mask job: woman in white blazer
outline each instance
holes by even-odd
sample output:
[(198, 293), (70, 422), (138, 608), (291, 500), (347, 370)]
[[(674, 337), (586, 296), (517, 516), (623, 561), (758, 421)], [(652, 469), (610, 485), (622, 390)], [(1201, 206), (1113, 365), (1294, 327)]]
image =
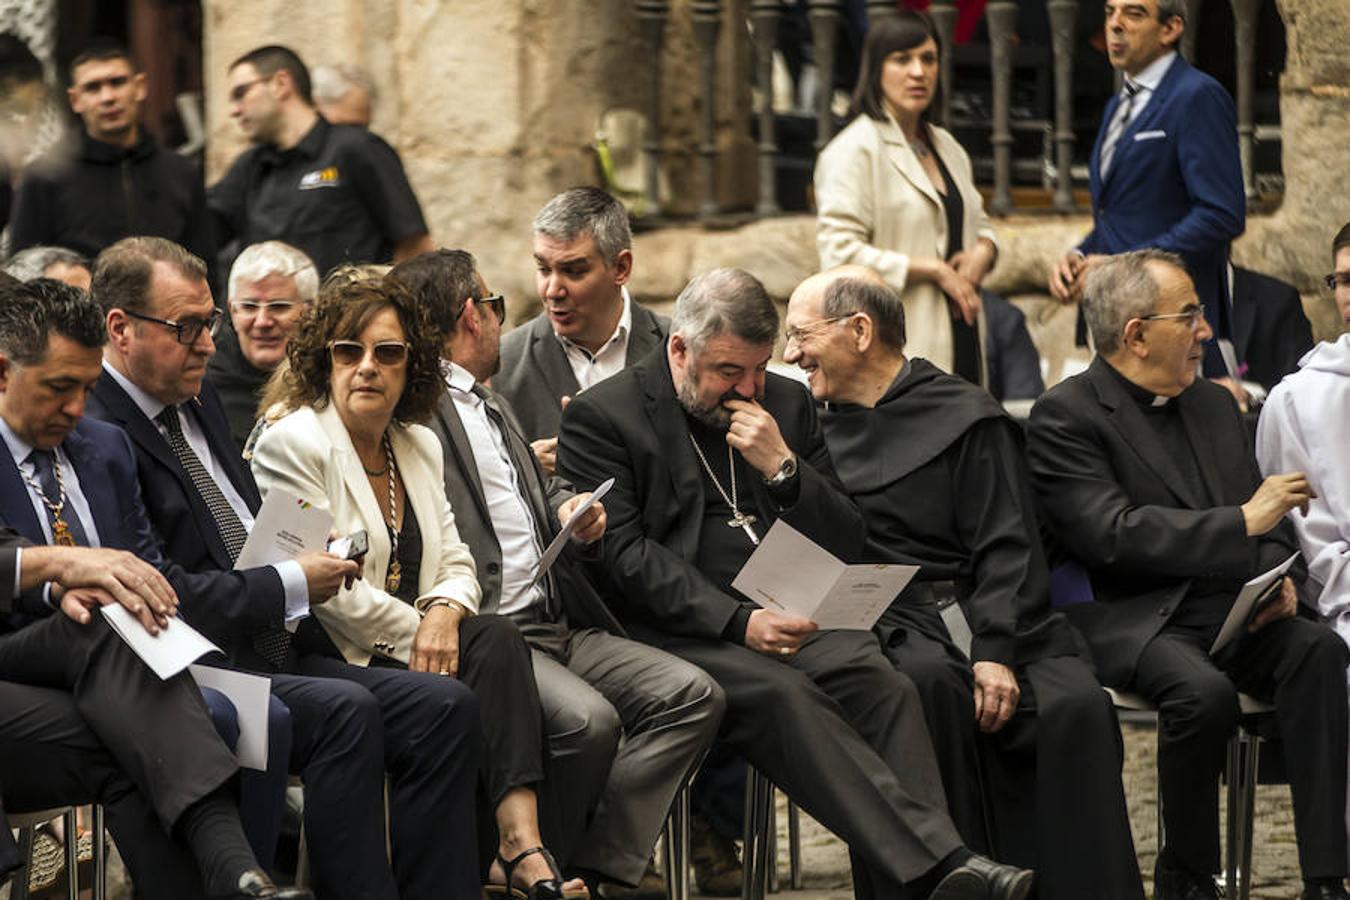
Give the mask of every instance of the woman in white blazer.
[(906, 321), (907, 355), (922, 357), (973, 382), (984, 384), (983, 323), (978, 287), (996, 259), (995, 235), (974, 182), (969, 157), (948, 131), (928, 122), (928, 112), (936, 97), (940, 45), (931, 21), (924, 14), (906, 11), (876, 22), (868, 31), (852, 107), (855, 118), (821, 152), (815, 170), (815, 193), (818, 210), (817, 241), (822, 270), (845, 264), (860, 264), (876, 270), (902, 297)]
[(428, 418), (443, 388), (439, 368), (440, 342), (426, 312), (404, 290), (379, 278), (329, 281), (300, 323), (288, 347), (289, 368), (282, 386), (283, 403), (292, 411), (269, 427), (258, 440), (250, 461), (261, 493), (276, 488), (332, 513), (339, 535), (365, 531), (369, 540), (361, 578), (313, 611), (335, 650), (351, 664), (399, 666), (446, 677), (458, 677), (478, 695), (483, 711), (484, 744), (482, 781), (495, 810), (500, 842), (488, 881), (489, 891), (531, 898), (585, 897), (583, 883), (565, 885), (539, 834), (536, 791), (544, 776), (542, 719), (529, 651), (512, 621), (497, 615), (476, 616), (481, 594), (469, 548), (460, 540), (444, 489), (442, 449), (433, 432), (415, 422)]

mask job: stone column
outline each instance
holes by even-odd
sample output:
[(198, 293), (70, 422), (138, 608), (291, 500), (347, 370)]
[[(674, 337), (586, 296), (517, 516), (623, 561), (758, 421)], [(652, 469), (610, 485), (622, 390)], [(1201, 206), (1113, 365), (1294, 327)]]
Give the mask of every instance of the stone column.
[(714, 216), (718, 211), (716, 176), (716, 158), (715, 81), (717, 41), (721, 18), (720, 0), (694, 0), (692, 7), (695, 40), (698, 47), (702, 111), (702, 137), (699, 149), (703, 182), (703, 200), (698, 211), (701, 218)]
[(636, 8), (638, 20), (648, 52), (649, 90), (647, 109), (647, 129), (643, 148), (647, 163), (645, 175), (644, 192), (646, 214), (655, 217), (661, 214), (660, 197), (662, 79), (662, 59), (665, 27), (669, 12), (667, 0), (638, 0)]
[(1052, 46), (1055, 86), (1056, 189), (1054, 201), (1055, 209), (1060, 212), (1072, 212), (1074, 208), (1071, 168), (1075, 138), (1073, 127), (1073, 82), (1072, 78), (1075, 46), (1074, 39), (1077, 11), (1077, 0), (1048, 0), (1047, 8), (1052, 30)]
[(952, 0), (933, 0), (929, 8), (929, 14), (932, 19), (942, 47), (940, 62), (939, 83), (941, 87), (941, 108), (935, 111), (940, 124), (947, 125), (951, 117), (951, 99), (953, 91), (953, 64), (955, 33), (955, 25), (958, 13)]
[(839, 0), (809, 0), (809, 13), (817, 74), (817, 90), (816, 103), (817, 131), (814, 148), (819, 152), (834, 135), (834, 123), (831, 105), (834, 89), (835, 45), (838, 31), (839, 13)]
[(759, 91), (760, 107), (758, 119), (758, 200), (755, 212), (761, 216), (775, 215), (780, 211), (776, 199), (776, 147), (773, 101), (774, 91), (773, 82), (774, 60), (780, 11), (780, 0), (752, 0), (751, 13), (756, 55), (756, 81)]
[(1199, 34), (1199, 16), (1204, 0), (1185, 0), (1186, 13), (1185, 24), (1185, 29), (1182, 36), (1180, 49), (1183, 56), (1188, 62), (1194, 62), (1195, 49)]
[(1249, 202), (1255, 198), (1256, 192), (1253, 172), (1254, 116), (1253, 112), (1254, 66), (1256, 35), (1256, 22), (1262, 0), (1231, 0), (1235, 21), (1236, 76), (1237, 84), (1236, 100), (1237, 110), (1237, 126), (1245, 191)]
[(1011, 190), (1011, 154), (1013, 139), (1010, 124), (1011, 81), (1012, 73), (1010, 44), (1016, 24), (1017, 5), (1009, 0), (995, 0), (986, 7), (991, 47), (991, 68), (993, 80), (993, 118), (991, 142), (994, 150), (995, 184), (989, 212), (1004, 216), (1012, 209)]
[(896, 4), (895, 0), (867, 0), (866, 6), (867, 18), (869, 25), (883, 18), (896, 14)]

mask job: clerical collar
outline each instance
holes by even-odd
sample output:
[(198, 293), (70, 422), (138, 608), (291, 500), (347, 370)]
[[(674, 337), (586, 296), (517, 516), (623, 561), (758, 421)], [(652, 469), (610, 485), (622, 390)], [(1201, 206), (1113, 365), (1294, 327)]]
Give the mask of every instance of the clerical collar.
[(1146, 409), (1154, 409), (1166, 407), (1173, 398), (1167, 396), (1155, 394), (1130, 380), (1103, 358), (1107, 369), (1118, 381), (1133, 400)]

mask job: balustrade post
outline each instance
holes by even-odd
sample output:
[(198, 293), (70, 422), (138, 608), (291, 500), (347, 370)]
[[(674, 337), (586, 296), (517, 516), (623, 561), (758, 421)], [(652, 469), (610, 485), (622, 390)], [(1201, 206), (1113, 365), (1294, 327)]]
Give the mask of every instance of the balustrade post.
[(1256, 197), (1253, 156), (1254, 146), (1254, 112), (1253, 107), (1256, 24), (1260, 7), (1260, 0), (1231, 0), (1235, 21), (1237, 104), (1237, 127), (1245, 193), (1249, 202)]
[(832, 111), (834, 89), (835, 48), (838, 30), (840, 0), (809, 0), (808, 13), (811, 26), (817, 76), (816, 114), (817, 122), (815, 148), (818, 153), (834, 135), (834, 119)]
[(648, 126), (643, 148), (647, 163), (644, 187), (644, 213), (654, 217), (660, 214), (660, 179), (662, 132), (661, 126), (663, 49), (664, 30), (669, 11), (667, 0), (637, 0), (637, 18), (649, 55)]
[(993, 147), (995, 184), (990, 206), (991, 214), (1006, 215), (1012, 209), (1011, 190), (1011, 155), (1013, 139), (1010, 124), (1012, 66), (1011, 61), (1011, 41), (1016, 24), (1017, 4), (1008, 0), (995, 0), (986, 7), (991, 48), (991, 67), (993, 82), (993, 120), (991, 142)]
[(781, 0), (752, 0), (751, 13), (756, 55), (756, 79), (760, 95), (758, 138), (758, 155), (759, 197), (756, 208), (757, 216), (775, 216), (780, 211), (776, 199), (776, 167), (777, 147), (775, 139), (773, 71)]
[(896, 0), (867, 0), (866, 7), (868, 26), (883, 18), (896, 14)]
[(704, 199), (700, 207), (699, 216), (704, 219), (715, 215), (719, 209), (716, 180), (715, 81), (717, 41), (721, 22), (720, 0), (694, 0), (692, 7), (694, 38), (699, 50), (703, 113), (702, 138), (699, 149), (704, 187)]
[(1075, 138), (1073, 127), (1073, 68), (1075, 48), (1074, 39), (1078, 5), (1076, 0), (1048, 0), (1047, 7), (1052, 33), (1052, 50), (1055, 86), (1056, 187), (1054, 202), (1055, 210), (1062, 212), (1072, 212), (1075, 206), (1071, 171)]
[(941, 107), (934, 111), (939, 122), (945, 126), (950, 127), (951, 103), (954, 87), (953, 80), (953, 65), (955, 34), (955, 25), (958, 13), (953, 0), (933, 0), (928, 11), (942, 46), (940, 61), (939, 82), (941, 94)]

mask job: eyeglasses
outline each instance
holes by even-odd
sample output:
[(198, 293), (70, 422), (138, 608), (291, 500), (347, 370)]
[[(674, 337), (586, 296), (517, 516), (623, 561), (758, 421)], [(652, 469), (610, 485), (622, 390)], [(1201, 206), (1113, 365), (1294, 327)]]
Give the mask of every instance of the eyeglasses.
[(247, 95), (253, 86), (263, 81), (267, 80), (267, 77), (261, 77), (236, 85), (229, 90), (228, 97), (231, 102), (237, 103), (243, 100)]
[(219, 309), (214, 309), (206, 318), (190, 317), (175, 321), (163, 319), (124, 309), (125, 314), (132, 318), (157, 324), (173, 330), (178, 343), (189, 346), (194, 345), (204, 331), (215, 337), (223, 315)]
[(851, 312), (844, 314), (822, 319), (812, 322), (800, 327), (795, 326), (789, 327), (785, 330), (786, 341), (800, 343), (806, 338), (818, 334), (832, 324), (851, 318), (856, 312)]
[(1142, 321), (1169, 320), (1171, 319), (1186, 320), (1189, 328), (1193, 330), (1197, 329), (1200, 321), (1204, 318), (1205, 307), (1202, 303), (1187, 308), (1180, 312), (1167, 314), (1152, 314), (1136, 317)]
[(344, 367), (356, 366), (362, 362), (369, 351), (377, 365), (384, 367), (396, 367), (406, 362), (410, 347), (406, 342), (390, 341), (377, 342), (369, 347), (361, 342), (350, 340), (334, 340), (327, 344), (334, 365)]
[(484, 306), (490, 308), (496, 317), (499, 323), (504, 323), (505, 317), (505, 299), (503, 295), (498, 294), (474, 300), (475, 305)]
[(1323, 282), (1329, 290), (1335, 291), (1338, 288), (1345, 287), (1350, 289), (1350, 272), (1336, 272), (1324, 276)]
[(285, 318), (302, 305), (293, 301), (282, 300), (262, 301), (247, 299), (230, 301), (230, 305), (239, 315), (245, 318), (254, 318), (262, 311), (266, 311), (267, 315), (274, 318)]

